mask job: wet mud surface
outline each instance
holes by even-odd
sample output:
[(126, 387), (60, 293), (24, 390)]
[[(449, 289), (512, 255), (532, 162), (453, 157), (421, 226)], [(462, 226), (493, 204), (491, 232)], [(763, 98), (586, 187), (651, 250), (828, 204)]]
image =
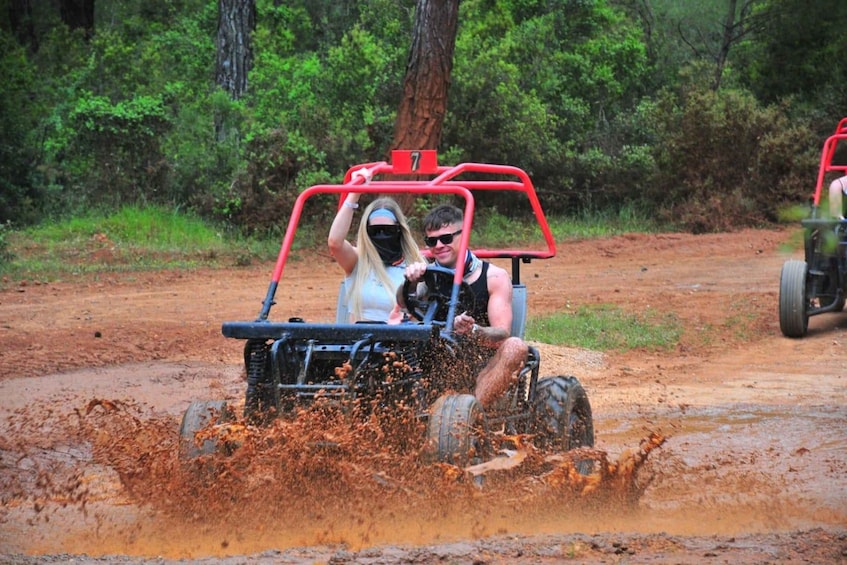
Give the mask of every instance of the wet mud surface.
[[(595, 419), (597, 475), (575, 476), (567, 459), (540, 452), (520, 438), (502, 438), (509, 462), (485, 473), (482, 488), (455, 467), (421, 463), (413, 425), (402, 415), (351, 422), (330, 411), (315, 412), (259, 430), (234, 423), (225, 430), (240, 446), (232, 455), (184, 463), (177, 457), (179, 421), (191, 400), (224, 399), (237, 408), (243, 401), (242, 344), (221, 337), (221, 321), (254, 319), (268, 286), (271, 264), (231, 270), (146, 273), (7, 287), (0, 294), (0, 562), (152, 563), (175, 562), (222, 563), (547, 563), (570, 561), (593, 563), (842, 563), (847, 555), (847, 313), (811, 318), (809, 336), (794, 341), (779, 334), (777, 306), (780, 265), (788, 258), (799, 258), (795, 229), (701, 236), (675, 235), (633, 236), (560, 244), (558, 257), (521, 267), (530, 297), (529, 314), (611, 302), (631, 313), (675, 314), (684, 328), (680, 345), (672, 350), (610, 354), (539, 344), (542, 375), (576, 375), (588, 393)], [(280, 320), (294, 315), (317, 321), (332, 319), (339, 274), (329, 257), (318, 257), (318, 266), (292, 262), (286, 269), (273, 312)]]

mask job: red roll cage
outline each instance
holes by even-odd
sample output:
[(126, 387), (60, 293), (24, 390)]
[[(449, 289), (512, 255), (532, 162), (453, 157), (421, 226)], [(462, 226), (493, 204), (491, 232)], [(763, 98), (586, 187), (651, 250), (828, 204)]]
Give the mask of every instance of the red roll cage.
[(847, 164), (833, 164), (833, 160), (839, 142), (847, 140), (847, 117), (840, 120), (834, 134), (830, 136), (825, 140), (822, 151), (817, 181), (814, 195), (813, 204), (816, 208), (820, 205), (821, 197), (826, 175), (832, 172), (840, 172), (842, 175), (847, 173)]
[[(512, 263), (512, 284), (520, 284), (520, 262), (528, 263), (533, 259), (554, 258), (556, 251), (554, 239), (532, 183), (526, 171), (513, 166), (476, 163), (463, 163), (453, 166), (441, 166), (437, 164), (437, 156), (435, 150), (394, 150), (391, 163), (383, 161), (355, 165), (346, 172), (343, 183), (314, 185), (303, 191), (296, 199), (273, 272), (271, 282), (259, 318), (266, 321), (279, 282), (285, 267), (306, 201), (316, 194), (339, 193), (339, 208), (348, 192), (354, 191), (365, 194), (403, 193), (410, 194), (442, 195), (447, 194), (459, 196), (465, 199), (463, 229), (460, 237), (459, 256), (464, 256), (468, 248), (475, 207), (473, 191), (509, 191), (523, 193), (527, 198), (544, 239), (544, 249), (474, 249), (474, 253), (480, 258), (510, 258)], [(463, 275), (464, 265), (459, 263), (454, 276), (454, 294), (458, 294)], [(405, 180), (412, 175), (417, 180)]]

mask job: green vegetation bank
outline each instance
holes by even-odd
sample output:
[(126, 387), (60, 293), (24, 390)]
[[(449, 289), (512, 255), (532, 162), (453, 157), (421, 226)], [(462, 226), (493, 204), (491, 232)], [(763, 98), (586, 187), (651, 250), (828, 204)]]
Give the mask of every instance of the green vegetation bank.
[[(813, 189), (821, 143), (846, 112), (847, 4), (840, 0), (701, 0), (462, 0), (447, 112), (439, 155), (443, 163), (475, 161), (511, 163), (530, 172), (549, 214), (634, 214), (697, 233), (777, 222), (783, 209), (805, 202)], [(218, 0), (100, 0), (94, 3), (93, 25), (82, 29), (67, 25), (59, 8), (67, 2), (0, 0), (0, 46), (5, 78), (0, 84), (0, 221), (7, 230), (92, 212), (150, 205), (189, 212), (247, 235), (272, 233), (284, 225), (294, 197), (312, 183), (338, 181), (351, 164), (384, 159), (391, 141), (411, 39), (415, 0), (257, 0), (252, 62), (245, 94), (236, 100), (215, 85)], [(493, 201), (484, 204), (505, 214), (508, 203)], [(332, 207), (311, 216), (324, 223)]]

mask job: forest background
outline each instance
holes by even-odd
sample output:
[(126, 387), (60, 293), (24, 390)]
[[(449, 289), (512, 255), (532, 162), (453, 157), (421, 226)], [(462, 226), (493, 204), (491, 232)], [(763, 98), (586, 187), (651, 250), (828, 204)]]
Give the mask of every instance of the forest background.
[[(0, 40), (4, 78), (0, 85), (0, 229), (20, 228), (94, 210), (109, 211), (128, 205), (157, 205), (188, 212), (246, 234), (275, 234), (285, 225), (296, 195), (312, 184), (340, 181), (350, 165), (387, 159), (390, 149), (404, 145), (395, 126), (412, 70), (430, 55), (419, 41), (425, 25), (437, 45), (452, 47), (439, 79), (449, 86), (435, 141), (440, 163), (489, 162), (520, 166), (531, 175), (547, 214), (638, 214), (693, 233), (779, 223), (788, 208), (807, 202), (814, 188), (822, 143), (847, 110), (847, 1), (835, 0), (401, 0), (0, 0)], [(455, 27), (415, 16), (425, 12), (447, 16), (455, 10)], [(309, 214), (316, 225), (328, 225), (333, 205)], [(482, 205), (508, 216), (509, 202), (492, 198)], [(419, 74), (415, 92), (425, 92), (427, 79)]]

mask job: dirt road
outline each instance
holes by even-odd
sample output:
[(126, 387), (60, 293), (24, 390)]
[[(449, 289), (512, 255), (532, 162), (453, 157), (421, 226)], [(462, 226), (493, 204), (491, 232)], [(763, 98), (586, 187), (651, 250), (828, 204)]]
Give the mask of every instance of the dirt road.
[[(681, 343), (671, 351), (639, 351), (611, 354), (542, 345), (542, 375), (574, 374), (586, 387), (594, 411), (597, 445), (613, 463), (626, 461), (650, 432), (666, 439), (622, 485), (604, 484), (607, 496), (548, 500), (528, 477), (490, 483), (503, 489), (498, 496), (451, 485), (446, 507), (407, 485), (402, 467), (376, 471), (360, 462), (312, 464), (292, 450), (278, 463), (299, 478), (284, 488), (271, 479), (280, 469), (245, 467), (199, 485), (173, 480), (177, 425), (190, 399), (243, 397), (240, 344), (221, 337), (221, 321), (254, 319), (266, 290), (272, 265), (236, 269), (106, 275), (86, 280), (5, 285), (0, 301), (0, 562), (22, 563), (50, 561), (101, 562), (243, 562), (243, 555), (258, 563), (383, 563), (443, 561), (453, 563), (551, 563), (569, 560), (588, 563), (847, 562), (847, 313), (812, 318), (808, 337), (794, 341), (779, 334), (777, 304), (780, 267), (788, 257), (800, 258), (796, 229), (712, 235), (635, 235), (560, 244), (557, 257), (521, 268), (530, 294), (530, 314), (611, 302), (632, 313), (673, 313), (684, 327)], [(331, 320), (340, 272), (327, 256), (317, 261), (290, 263), (284, 275), (273, 317)], [(265, 496), (231, 503), (241, 485)], [(616, 487), (638, 493), (635, 501), (614, 495)], [(323, 486), (320, 505), (312, 496)]]

